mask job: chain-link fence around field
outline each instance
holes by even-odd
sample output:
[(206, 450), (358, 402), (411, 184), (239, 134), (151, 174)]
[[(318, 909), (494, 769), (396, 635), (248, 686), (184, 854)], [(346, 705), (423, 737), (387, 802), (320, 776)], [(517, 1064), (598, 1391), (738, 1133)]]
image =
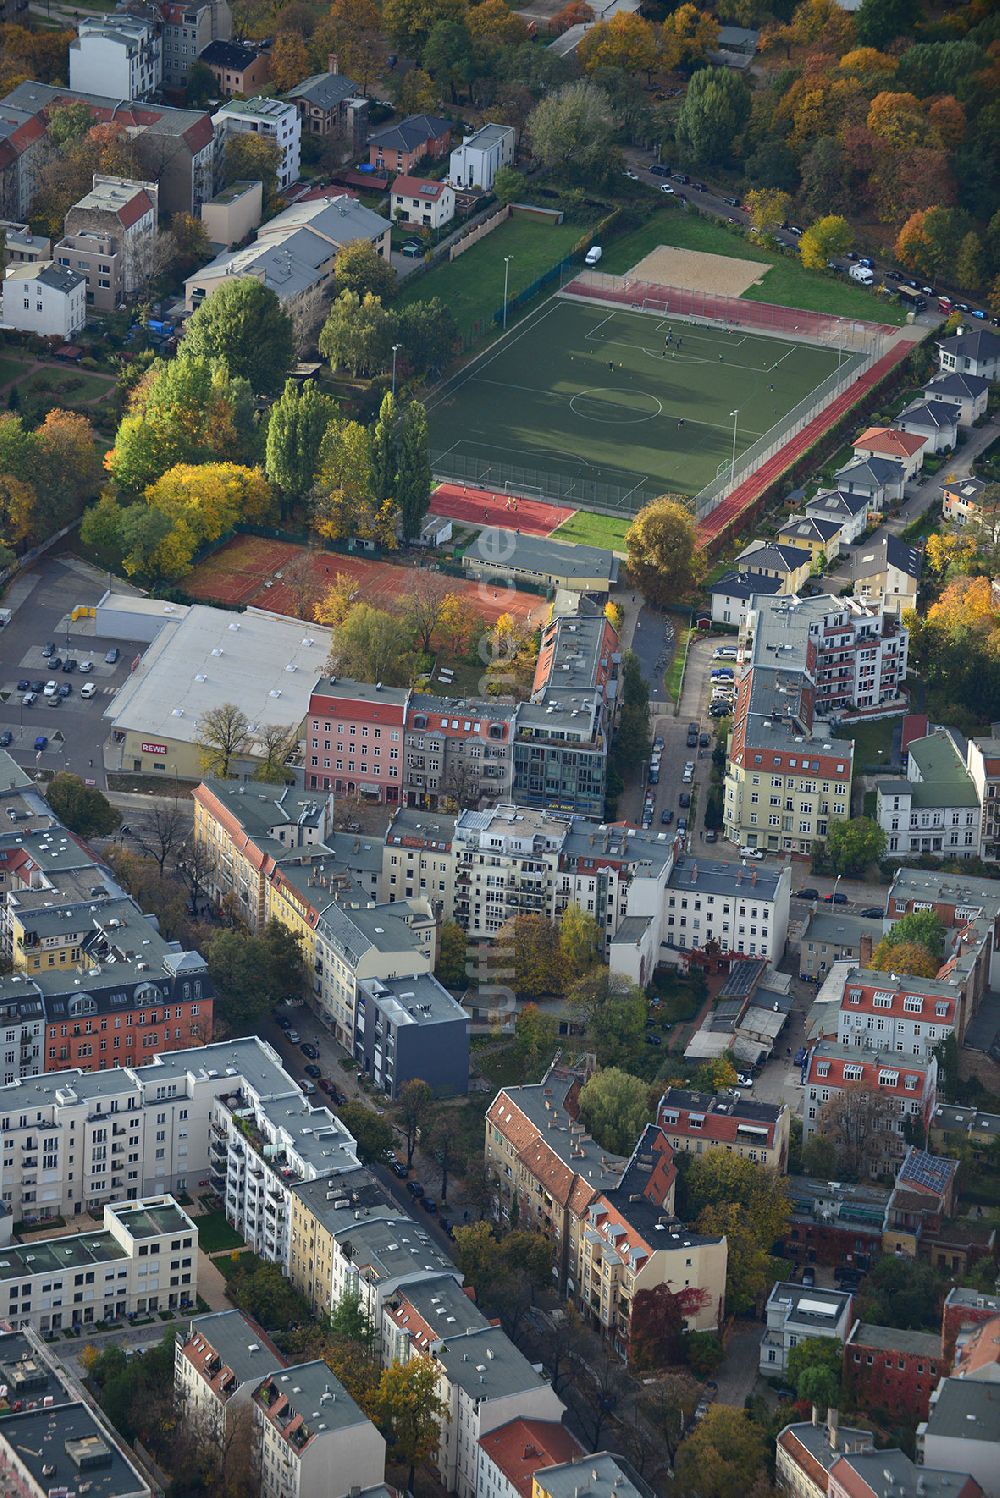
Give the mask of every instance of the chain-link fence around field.
[(632, 515), (663, 492), (663, 484), (656, 485), (621, 474), (619, 478), (608, 477), (603, 479), (588, 476), (496, 461), (450, 450), (438, 451), (432, 450), (429, 455), (435, 481), (448, 481), (499, 494), (510, 494), (568, 504), (575, 508), (613, 515)]

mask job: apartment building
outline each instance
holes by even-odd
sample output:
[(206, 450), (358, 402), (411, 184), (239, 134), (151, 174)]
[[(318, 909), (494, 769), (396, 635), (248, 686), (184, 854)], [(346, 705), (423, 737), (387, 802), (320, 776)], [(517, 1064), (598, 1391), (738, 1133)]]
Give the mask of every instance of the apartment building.
[(787, 1371), (789, 1351), (802, 1341), (810, 1339), (833, 1339), (844, 1343), (852, 1324), (853, 1297), (848, 1293), (831, 1290), (809, 1288), (794, 1282), (776, 1282), (769, 1295), (765, 1310), (766, 1328), (760, 1347), (759, 1372), (766, 1377), (782, 1377)]
[(947, 1365), (942, 1361), (940, 1333), (886, 1327), (855, 1321), (844, 1348), (844, 1374), (857, 1408), (879, 1408), (900, 1420), (926, 1419), (931, 1394)]
[(0, 1258), (0, 1317), (13, 1328), (28, 1326), (41, 1334), (91, 1326), (98, 1322), (119, 1321), (128, 1316), (193, 1306), (197, 1293), (198, 1235), (194, 1223), (170, 1195), (105, 1205), (102, 1230), (35, 1242), (22, 1247), (7, 1245)]
[(174, 1357), (174, 1390), (182, 1418), (224, 1450), (229, 1439), (249, 1428), (252, 1395), (264, 1377), (288, 1364), (262, 1328), (240, 1310), (225, 1310), (192, 1317), (186, 1331), (177, 1333)]
[(477, 1480), (477, 1498), (532, 1498), (533, 1477), (552, 1466), (580, 1461), (585, 1457), (585, 1450), (563, 1423), (529, 1417), (517, 1417), (480, 1438)]
[[(70, 1220), (107, 1203), (208, 1189), (210, 1126), (217, 1097), (231, 1094), (244, 1078), (260, 1097), (301, 1098), (301, 1091), (268, 1043), (252, 1038), (151, 1056), (139, 1067), (126, 1065), (100, 1072), (68, 1071), (25, 1079), (0, 1088), (0, 1200), (14, 1219), (63, 1217)], [(316, 1114), (322, 1126), (327, 1117), (324, 1109)]]
[(10, 265), (0, 283), (0, 314), (6, 327), (46, 338), (69, 340), (82, 330), (86, 321), (86, 284), (83, 276), (49, 260)]
[(87, 305), (95, 310), (111, 312), (146, 291), (157, 273), (158, 187), (155, 183), (94, 174), (92, 189), (66, 212), (63, 237), (52, 252), (59, 265), (85, 276)]
[(879, 1132), (880, 1157), (872, 1161), (873, 1172), (894, 1175), (906, 1151), (904, 1135), (908, 1121), (925, 1127), (933, 1111), (936, 1097), (937, 1061), (933, 1056), (927, 1058), (903, 1057), (894, 1051), (869, 1051), (830, 1042), (819, 1042), (810, 1053), (806, 1064), (803, 1097), (803, 1138), (808, 1139), (817, 1131), (823, 1105), (844, 1090), (876, 1090), (894, 1105), (898, 1116), (894, 1128)]
[(726, 833), (733, 841), (774, 851), (809, 852), (814, 842), (827, 836), (830, 819), (849, 816), (853, 744), (823, 738), (822, 718), (896, 704), (906, 671), (908, 632), (876, 606), (870, 607), (849, 599), (755, 598), (741, 633), (741, 655), (745, 666), (738, 685), (726, 774), (724, 810)]
[(469, 1019), (465, 1010), (429, 972), (407, 977), (358, 981), (354, 1020), (354, 1055), (362, 1074), (369, 1076), (394, 1100), (407, 1081), (420, 1078), (440, 1096), (464, 1095), (469, 1089)]
[(876, 819), (886, 834), (888, 854), (901, 857), (928, 853), (951, 859), (980, 857), (981, 833), (981, 810), (978, 788), (950, 729), (941, 728), (908, 744), (905, 776), (876, 782)]
[(943, 966), (936, 977), (952, 984), (959, 1004), (957, 1038), (963, 1044), (969, 1022), (978, 1010), (984, 993), (1000, 982), (1000, 957), (997, 952), (1000, 935), (1000, 882), (983, 878), (904, 868), (898, 871), (889, 892), (886, 908), (887, 919), (891, 922), (912, 911), (933, 910), (946, 926), (947, 934)]
[(851, 558), (851, 573), (855, 597), (865, 604), (881, 606), (887, 615), (899, 619), (908, 610), (916, 608), (923, 558), (922, 550), (911, 546), (895, 535), (883, 533), (858, 549)]
[(395, 811), (385, 834), (380, 875), (380, 891), (389, 902), (419, 896), (429, 899), (443, 919), (452, 919), (454, 910), (454, 867), (453, 844), (456, 819), (454, 815), (400, 807)]
[(997, 861), (1000, 857), (1000, 739), (990, 736), (969, 739), (967, 749), (967, 765), (981, 809), (981, 856), (988, 861)]
[(824, 982), (835, 963), (845, 961), (867, 967), (873, 951), (883, 937), (883, 923), (880, 918), (847, 916), (836, 908), (818, 906), (810, 912), (799, 940), (798, 965), (800, 976)]
[(683, 854), (675, 860), (667, 882), (664, 942), (679, 953), (703, 950), (709, 942), (716, 943), (722, 952), (748, 957), (761, 957), (774, 964), (782, 958), (787, 936), (791, 874), (788, 865), (776, 871), (747, 868), (745, 864), (695, 858)]
[(222, 39), (209, 42), (197, 59), (212, 71), (219, 93), (225, 97), (256, 95), (268, 83), (270, 76), (270, 60), (267, 52), (246, 43)]
[(486, 124), (451, 151), (448, 179), (457, 188), (477, 189), (483, 192), (491, 192), (497, 171), (513, 164), (516, 137), (514, 128), (508, 125)]
[(585, 1491), (592, 1498), (653, 1498), (653, 1491), (625, 1458), (605, 1451), (537, 1471), (533, 1476), (531, 1498), (576, 1498)]
[(661, 1098), (657, 1112), (657, 1122), (674, 1151), (699, 1154), (714, 1148), (722, 1148), (783, 1174), (787, 1168), (790, 1116), (788, 1106), (758, 1102), (748, 1097), (735, 1097), (731, 1094), (714, 1095), (670, 1086)]
[(99, 1493), (100, 1498), (151, 1498), (154, 1490), (82, 1388), (52, 1356), (45, 1343), (29, 1329), (0, 1331), (0, 1368), (6, 1388), (0, 1430), (0, 1490), (10, 1498), (48, 1498), (55, 1492)]
[(97, 17), (84, 17), (78, 21), (77, 35), (69, 47), (69, 84), (74, 91), (108, 93), (123, 101), (140, 101), (150, 98), (159, 87), (163, 78), (162, 43), (159, 26), (156, 20), (125, 13), (112, 13)]
[(209, 1185), (223, 1202), (228, 1220), (260, 1256), (285, 1268), (290, 1258), (293, 1187), (300, 1182), (320, 1178), (331, 1179), (359, 1168), (353, 1137), (328, 1108), (313, 1108), (295, 1083), (281, 1095), (274, 1095), (269, 1077), (263, 1089), (248, 1076), (237, 1076), (229, 1090), (214, 1101), (209, 1142)]
[(385, 1440), (324, 1362), (318, 1360), (271, 1373), (254, 1391), (253, 1404), (261, 1439), (260, 1498), (348, 1498), (370, 1489), (381, 1489), (384, 1482)]
[(408, 693), (405, 708), (404, 800), (410, 806), (426, 809), (477, 807), (484, 801), (495, 802), (511, 799), (513, 787), (513, 742), (520, 708), (516, 705), (477, 699), (453, 699), (427, 693)]
[(403, 747), (405, 711), (409, 695), (407, 689), (386, 687), (333, 677), (319, 680), (311, 695), (308, 712), (308, 750), (306, 784), (309, 789), (359, 795), (391, 805), (403, 802)]
[(956, 1031), (959, 1023), (960, 1000), (952, 983), (854, 968), (847, 974), (838, 1020), (837, 1038), (839, 1046), (931, 1061), (936, 1047)]
[(870, 1494), (874, 1498), (917, 1498), (982, 1498), (985, 1488), (968, 1473), (937, 1469), (922, 1462), (916, 1464), (899, 1449), (882, 1449), (848, 1454), (841, 1457), (831, 1470), (828, 1492), (830, 1498), (859, 1498)]
[(666, 1205), (672, 1202), (676, 1174), (671, 1147), (663, 1129), (651, 1124), (644, 1129), (617, 1185), (607, 1189), (587, 1206), (577, 1241), (578, 1256), (573, 1269), (576, 1299), (586, 1317), (626, 1359), (631, 1339), (634, 1301), (638, 1294), (666, 1285), (677, 1300), (686, 1331), (717, 1330), (723, 1319), (728, 1248), (724, 1236), (700, 1234), (677, 1220)]
[(827, 1498), (830, 1468), (845, 1452), (871, 1450), (874, 1443), (871, 1431), (839, 1426), (839, 1412), (829, 1409), (827, 1422), (821, 1422), (818, 1411), (814, 1406), (811, 1420), (787, 1425), (777, 1434), (775, 1456), (775, 1479), (777, 1487), (791, 1498)]
[(248, 99), (232, 100), (223, 105), (212, 117), (212, 122), (221, 146), (236, 134), (253, 133), (270, 140), (278, 147), (277, 184), (279, 191), (290, 186), (298, 180), (300, 165), (301, 121), (295, 106), (277, 99), (258, 96)]
[(228, 0), (197, 0), (192, 4), (180, 4), (173, 0), (160, 0), (159, 9), (162, 40), (163, 81), (168, 88), (185, 85), (190, 66), (210, 45), (227, 43), (232, 35), (232, 15)]
[(437, 1455), (438, 1472), (445, 1489), (461, 1498), (477, 1498), (480, 1439), (490, 1431), (519, 1416), (559, 1422), (566, 1408), (551, 1386), (499, 1327), (488, 1326), (442, 1340), (432, 1358), (438, 1374), (438, 1393), (448, 1412), (441, 1424), (441, 1438)]

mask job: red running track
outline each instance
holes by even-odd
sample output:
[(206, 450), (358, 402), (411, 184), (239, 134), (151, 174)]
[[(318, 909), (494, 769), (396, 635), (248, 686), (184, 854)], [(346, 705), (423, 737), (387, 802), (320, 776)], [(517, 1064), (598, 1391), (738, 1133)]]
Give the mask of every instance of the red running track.
[(432, 514), (481, 526), (497, 526), (516, 530), (527, 535), (546, 537), (576, 513), (575, 509), (540, 500), (483, 490), (454, 483), (441, 483), (432, 493), (429, 507)]
[(910, 355), (913, 345), (903, 341), (896, 344), (787, 443), (742, 483), (697, 526), (699, 543), (710, 554), (717, 542), (773, 483), (827, 431), (843, 418), (853, 406)]

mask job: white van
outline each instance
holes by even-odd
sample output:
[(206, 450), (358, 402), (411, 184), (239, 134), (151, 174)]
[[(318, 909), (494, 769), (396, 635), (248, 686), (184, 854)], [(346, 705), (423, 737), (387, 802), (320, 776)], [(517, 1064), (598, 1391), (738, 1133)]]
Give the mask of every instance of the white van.
[(873, 273), (871, 268), (859, 264), (851, 265), (849, 272), (850, 278), (864, 285), (871, 285), (873, 281)]
[(603, 251), (601, 246), (593, 246), (587, 253), (585, 257), (585, 265), (589, 267), (597, 266), (602, 257)]

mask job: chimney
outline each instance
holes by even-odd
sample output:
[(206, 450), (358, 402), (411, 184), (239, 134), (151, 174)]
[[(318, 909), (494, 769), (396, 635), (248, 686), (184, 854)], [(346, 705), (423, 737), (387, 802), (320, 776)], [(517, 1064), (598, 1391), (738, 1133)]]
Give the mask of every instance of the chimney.
[(339, 61), (338, 54), (332, 52), (328, 54), (328, 72), (334, 75), (339, 75)]
[(817, 1406), (814, 1403), (811, 1407), (811, 1422), (813, 1427), (817, 1427), (819, 1423), (819, 1411)]
[(836, 1451), (838, 1442), (839, 1428), (839, 1410), (831, 1407), (827, 1411), (827, 1431), (829, 1444), (831, 1451)]
[(870, 968), (873, 951), (873, 940), (870, 934), (865, 933), (861, 936), (859, 946), (859, 962), (862, 969)]

